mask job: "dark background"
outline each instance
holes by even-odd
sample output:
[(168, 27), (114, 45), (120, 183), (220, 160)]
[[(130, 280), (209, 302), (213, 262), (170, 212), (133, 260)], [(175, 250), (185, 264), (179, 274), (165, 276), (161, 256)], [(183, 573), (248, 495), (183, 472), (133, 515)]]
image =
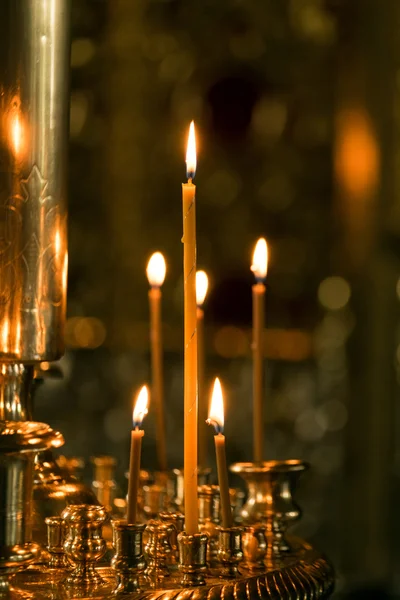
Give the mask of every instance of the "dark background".
[[(251, 459), (251, 254), (257, 237), (266, 236), (270, 251), (266, 308), (267, 323), (266, 458), (302, 457), (313, 464), (298, 493), (305, 514), (298, 531), (328, 553), (338, 570), (338, 597), (371, 598), (397, 597), (400, 523), (397, 506), (400, 466), (398, 386), (400, 359), (399, 300), (400, 212), (399, 49), (400, 4), (395, 0), (191, 0), (75, 0), (73, 4), (69, 208), (69, 300), (66, 356), (61, 360), (64, 380), (47, 380), (37, 395), (37, 417), (62, 430), (67, 440), (64, 452), (85, 457), (109, 452), (118, 458), (117, 478), (122, 487), (127, 466), (132, 396), (149, 375), (148, 318), (146, 263), (152, 251), (161, 250), (167, 259), (167, 277), (163, 290), (167, 423), (170, 466), (181, 466), (183, 444), (181, 183), (185, 178), (184, 156), (188, 123), (194, 117), (198, 136), (197, 207), (198, 233), (198, 266), (207, 270), (212, 283), (206, 305), (207, 377), (220, 375), (226, 392), (226, 432), (230, 461)], [(149, 412), (144, 441), (143, 466), (155, 468), (155, 416)]]

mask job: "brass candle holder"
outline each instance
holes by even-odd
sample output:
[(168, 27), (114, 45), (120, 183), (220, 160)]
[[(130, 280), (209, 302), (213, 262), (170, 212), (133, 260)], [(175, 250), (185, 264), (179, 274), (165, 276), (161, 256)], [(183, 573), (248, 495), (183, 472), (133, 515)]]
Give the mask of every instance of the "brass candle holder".
[(138, 592), (141, 588), (142, 583), (141, 580), (147, 564), (143, 550), (143, 532), (146, 526), (145, 524), (129, 524), (123, 520), (115, 520), (113, 523), (115, 546), (115, 554), (111, 563), (117, 574), (118, 583), (116, 588), (114, 594), (118, 596)]
[(204, 576), (207, 569), (207, 561), (206, 563), (208, 536), (202, 533), (191, 535), (186, 534), (186, 532), (181, 532), (178, 536), (179, 558), (179, 568), (181, 575), (180, 584), (184, 587), (202, 586), (206, 584)]
[(57, 517), (48, 517), (44, 520), (47, 526), (47, 534), (48, 542), (46, 548), (50, 556), (48, 563), (48, 567), (51, 569), (56, 569), (65, 570), (70, 566), (64, 552), (64, 545), (66, 534), (66, 525), (64, 519), (61, 517), (55, 516)]
[(218, 546), (218, 558), (221, 564), (220, 577), (229, 579), (237, 577), (239, 573), (238, 567), (243, 557), (241, 535), (242, 531), (240, 527), (222, 528), (219, 529)]
[(67, 557), (74, 563), (75, 567), (73, 571), (66, 577), (65, 584), (72, 586), (80, 586), (86, 588), (94, 588), (106, 582), (95, 569), (96, 562), (106, 553), (106, 543), (102, 536), (102, 527), (107, 517), (107, 513), (105, 508), (100, 506), (83, 505), (69, 506), (63, 511), (62, 516), (65, 522), (67, 529), (67, 535), (64, 544), (64, 550)]
[(301, 511), (293, 499), (293, 494), (300, 476), (309, 466), (301, 460), (286, 460), (284, 461), (271, 461), (259, 463), (236, 463), (231, 466), (231, 471), (241, 475), (247, 484), (248, 490), (247, 500), (242, 509), (241, 516), (244, 524), (265, 524), (269, 542), (268, 551), (270, 558), (280, 558), (291, 550), (290, 544), (286, 537), (286, 531), (289, 526), (301, 517)]

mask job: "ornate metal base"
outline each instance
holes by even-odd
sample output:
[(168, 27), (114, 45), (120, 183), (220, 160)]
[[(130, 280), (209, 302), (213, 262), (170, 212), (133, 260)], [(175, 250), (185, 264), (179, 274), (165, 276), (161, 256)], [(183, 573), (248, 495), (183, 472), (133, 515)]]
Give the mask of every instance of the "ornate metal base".
[[(182, 592), (187, 599), (194, 594), (197, 600), (209, 598), (228, 600), (289, 600), (294, 598), (298, 600), (322, 600), (329, 597), (334, 587), (334, 571), (327, 559), (302, 540), (289, 538), (294, 552), (278, 564), (274, 563), (256, 572), (240, 566), (237, 577), (225, 579), (219, 576), (220, 570), (212, 569), (204, 574), (205, 582), (203, 586), (183, 589), (180, 585), (181, 574), (177, 571), (167, 580), (163, 580), (163, 588), (152, 588), (151, 583), (144, 576), (140, 591), (130, 594), (124, 594), (124, 598), (131, 598), (137, 600), (171, 600), (182, 596)], [(118, 584), (111, 568), (104, 569), (100, 568), (99, 571), (105, 583), (89, 591), (77, 588), (73, 590), (66, 589), (62, 583), (55, 583), (51, 575), (45, 572), (39, 575), (26, 571), (17, 575), (15, 579), (15, 586), (21, 593), (21, 598), (36, 583), (34, 594), (36, 600), (75, 598), (115, 598), (114, 590)]]

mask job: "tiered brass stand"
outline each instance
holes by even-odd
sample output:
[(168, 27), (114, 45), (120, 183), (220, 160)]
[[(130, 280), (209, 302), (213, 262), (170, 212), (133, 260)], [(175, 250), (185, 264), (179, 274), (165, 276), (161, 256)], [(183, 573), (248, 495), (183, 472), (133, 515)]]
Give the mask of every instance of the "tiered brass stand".
[[(327, 560), (302, 541), (286, 537), (286, 528), (301, 515), (291, 496), (297, 479), (306, 466), (300, 461), (236, 464), (232, 468), (248, 482), (248, 499), (241, 511), (236, 510), (236, 527), (222, 529), (219, 522), (218, 489), (208, 485), (209, 470), (199, 473), (199, 533), (191, 537), (184, 532), (182, 471), (175, 470), (172, 484), (165, 475), (156, 477), (154, 485), (144, 485), (139, 499), (142, 523), (129, 524), (113, 518), (111, 500), (116, 489), (103, 461), (95, 483), (97, 497), (55, 464), (51, 449), (63, 444), (63, 437), (45, 424), (32, 421), (31, 386), (41, 363), (55, 361), (63, 354), (67, 265), (66, 162), (68, 138), (69, 0), (1, 0), (0, 5), (0, 109), (0, 349), (0, 598), (52, 600), (129, 597), (148, 599), (201, 599), (326, 599), (333, 587), (333, 571)], [(110, 532), (106, 543), (102, 533), (104, 524)], [(113, 528), (114, 552), (111, 546), (110, 524)], [(36, 475), (33, 483), (33, 460), (36, 459)], [(47, 524), (47, 545), (42, 535)], [(105, 506), (96, 505), (100, 497)]]
[[(39, 600), (47, 598), (131, 598), (147, 600), (170, 600), (174, 598), (252, 600), (258, 599), (303, 600), (328, 598), (334, 587), (334, 575), (332, 567), (326, 558), (302, 540), (286, 535), (287, 529), (301, 514), (292, 497), (299, 475), (308, 467), (301, 460), (274, 461), (257, 464), (245, 463), (233, 465), (232, 470), (244, 476), (248, 483), (249, 491), (246, 503), (239, 518), (243, 522), (228, 529), (221, 528), (217, 522), (219, 517), (217, 497), (218, 487), (204, 485), (199, 487), (200, 520), (203, 524), (199, 533), (192, 537), (181, 531), (184, 517), (178, 513), (163, 512), (157, 519), (131, 525), (120, 519), (112, 521), (114, 551), (111, 566), (101, 561), (106, 552), (106, 545), (100, 533), (108, 515), (104, 508), (97, 506), (72, 506), (64, 510), (61, 518), (48, 520), (49, 542), (47, 548), (51, 558), (45, 567), (23, 571), (16, 576), (14, 594), (23, 596), (27, 593)], [(210, 547), (216, 548), (212, 553), (207, 552)], [(141, 515), (147, 514), (143, 505)]]

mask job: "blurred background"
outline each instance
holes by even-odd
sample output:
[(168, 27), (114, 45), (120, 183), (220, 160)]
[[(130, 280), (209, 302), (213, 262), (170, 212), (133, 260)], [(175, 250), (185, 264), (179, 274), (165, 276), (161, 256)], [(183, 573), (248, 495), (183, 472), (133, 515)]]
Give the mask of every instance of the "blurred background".
[[(400, 330), (399, 326), (400, 260), (400, 6), (397, 0), (217, 0), (73, 0), (69, 205), (69, 295), (66, 356), (61, 360), (63, 379), (47, 379), (38, 391), (36, 416), (64, 432), (67, 441), (63, 453), (86, 458), (88, 481), (91, 476), (90, 456), (108, 453), (118, 458), (117, 478), (124, 491), (128, 457), (132, 397), (142, 383), (149, 380), (148, 285), (144, 268), (153, 251), (162, 250), (168, 264), (163, 294), (168, 454), (170, 467), (182, 466), (183, 438), (182, 219), (181, 182), (185, 180), (185, 151), (188, 123), (195, 119), (198, 139), (197, 201), (198, 265), (210, 274), (210, 290), (205, 306), (208, 382), (218, 373), (224, 385), (226, 402), (226, 432), (230, 462), (252, 459), (251, 256), (257, 237), (266, 236), (270, 250), (266, 306), (266, 458), (305, 458), (313, 467), (304, 477), (297, 497), (305, 513), (298, 532), (329, 554), (338, 572), (337, 598), (396, 598), (400, 589), (398, 540), (400, 521), (397, 506), (400, 469), (399, 414)], [(143, 467), (155, 468), (155, 417), (149, 410), (144, 441)], [(211, 431), (209, 457), (213, 465)]]

